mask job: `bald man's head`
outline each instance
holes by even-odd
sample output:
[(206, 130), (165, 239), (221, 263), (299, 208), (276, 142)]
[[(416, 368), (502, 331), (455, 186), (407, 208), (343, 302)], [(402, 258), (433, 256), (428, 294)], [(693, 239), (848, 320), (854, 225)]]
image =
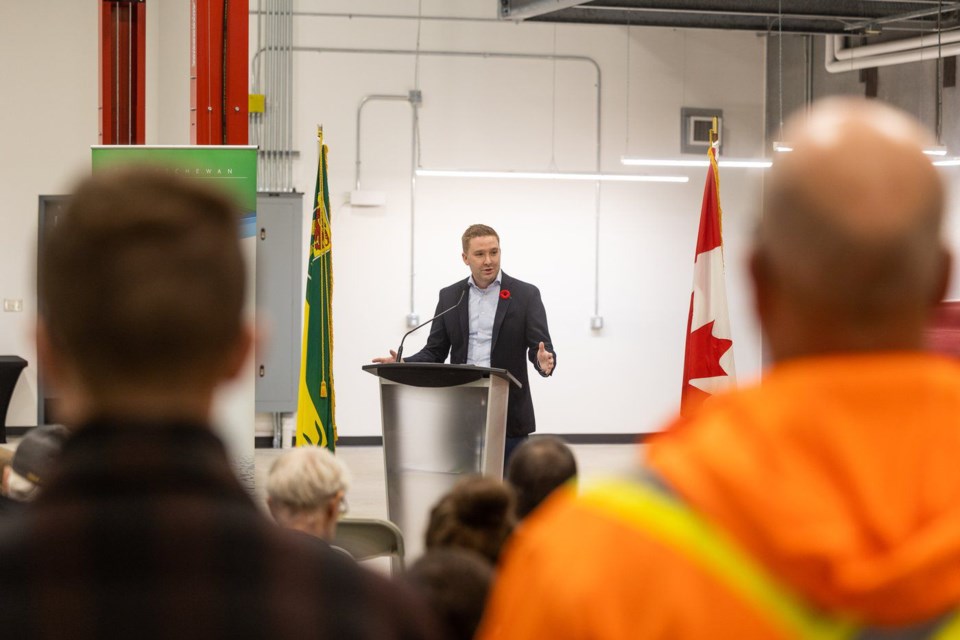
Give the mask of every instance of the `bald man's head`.
[(817, 353), (919, 347), (926, 314), (941, 297), (945, 287), (948, 259), (940, 237), (944, 193), (937, 171), (921, 150), (930, 142), (928, 134), (910, 117), (881, 103), (856, 99), (829, 99), (816, 104), (806, 117), (792, 119), (785, 134), (795, 151), (780, 155), (774, 164), (753, 260), (760, 316), (776, 359)]

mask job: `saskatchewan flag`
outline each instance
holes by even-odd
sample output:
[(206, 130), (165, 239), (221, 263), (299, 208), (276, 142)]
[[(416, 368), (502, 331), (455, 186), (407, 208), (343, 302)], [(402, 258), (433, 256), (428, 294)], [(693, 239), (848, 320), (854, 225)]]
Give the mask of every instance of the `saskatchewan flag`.
[(334, 451), (337, 437), (335, 418), (335, 400), (332, 363), (333, 332), (332, 325), (332, 246), (330, 225), (327, 171), (327, 147), (323, 143), (323, 128), (318, 128), (319, 157), (309, 251), (304, 313), (303, 335), (298, 400), (296, 446), (322, 446)]

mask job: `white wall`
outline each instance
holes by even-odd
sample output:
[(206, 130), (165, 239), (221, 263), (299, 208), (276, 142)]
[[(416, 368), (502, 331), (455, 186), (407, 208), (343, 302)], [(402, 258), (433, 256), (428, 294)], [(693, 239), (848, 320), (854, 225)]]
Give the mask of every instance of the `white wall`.
[(185, 145), (190, 143), (190, 59), (189, 0), (172, 2), (155, 2), (147, 4), (147, 100), (146, 144)]
[[(32, 336), (36, 312), (36, 249), (39, 194), (66, 194), (75, 180), (90, 170), (90, 146), (98, 143), (98, 31), (99, 1), (95, 0), (44, 0), (33, 3), (0, 3), (0, 84), (4, 89), (0, 135), (6, 150), (0, 156), (0, 191), (4, 196), (0, 217), (0, 298), (24, 300), (23, 313), (0, 312), (0, 353), (20, 355), (30, 362), (17, 386), (6, 418), (9, 426), (35, 426), (37, 419), (37, 368)], [(147, 5), (147, 110), (146, 137), (149, 144), (185, 144), (189, 142), (189, 89), (187, 3), (160, 2)]]
[[(502, 238), (504, 271), (541, 286), (559, 361), (554, 378), (532, 380), (540, 432), (607, 433), (649, 431), (675, 412), (679, 398), (685, 325), (704, 172), (697, 168), (688, 184), (607, 184), (602, 189), (600, 211), (600, 311), (607, 325), (599, 333), (589, 329), (594, 293), (594, 188), (592, 184), (421, 178), (417, 184), (415, 310), (424, 320), (433, 312), (438, 288), (468, 274), (460, 259), (459, 235), (470, 222), (485, 222), (497, 228)], [(403, 103), (374, 103), (365, 110), (362, 146), (363, 187), (386, 192), (387, 206), (362, 210), (344, 204), (354, 181), (356, 107), (363, 95), (406, 92), (414, 87), (413, 56), (296, 53), (294, 136), (301, 158), (295, 169), (297, 189), (312, 195), (316, 167), (315, 124), (323, 123), (330, 151), (335, 277), (335, 369), (339, 434), (349, 436), (379, 434), (378, 383), (359, 367), (398, 343), (408, 311), (410, 255), (410, 108)], [(602, 68), (602, 170), (620, 172), (620, 155), (676, 156), (678, 152), (680, 106), (723, 108), (727, 156), (753, 156), (762, 153), (764, 90), (764, 42), (750, 33), (630, 29), (630, 65), (625, 27), (497, 23), (472, 21), (422, 21), (421, 49), (573, 54), (594, 57)], [(14, 90), (4, 104), (3, 134), (10, 150), (0, 160), (0, 180), (8, 199), (0, 213), (0, 297), (25, 299), (26, 313), (0, 313), (0, 351), (35, 359), (29, 337), (35, 305), (34, 254), (38, 193), (64, 193), (73, 176), (89, 167), (89, 149), (97, 137), (97, 1), (50, 0), (0, 8), (3, 86)], [(457, 168), (594, 170), (595, 157), (595, 73), (587, 64), (544, 61), (420, 57), (422, 166)], [(187, 142), (186, 9), (152, 2), (148, 35), (148, 143), (177, 144)], [(760, 367), (759, 341), (741, 261), (760, 199), (761, 174), (729, 169), (721, 176), (731, 315), (740, 378), (755, 378)], [(417, 21), (298, 17), (294, 26), (296, 46), (414, 49), (417, 37)], [(416, 14), (417, 0), (325, 2), (302, 0), (300, 11)], [(36, 420), (36, 372), (32, 365), (13, 398), (7, 424), (32, 426)], [(494, 0), (423, 1), (423, 14), (493, 18)], [(408, 341), (408, 354), (423, 344), (427, 330)]]
[(36, 310), (35, 257), (39, 194), (65, 193), (76, 176), (89, 167), (89, 146), (98, 142), (97, 0), (50, 0), (25, 3), (0, 2), (0, 86), (3, 92), (0, 138), (5, 149), (0, 154), (0, 191), (3, 195), (0, 224), (0, 298), (24, 300), (23, 313), (0, 312), (0, 353), (23, 356), (30, 363), (17, 386), (7, 416), (7, 425), (20, 426), (36, 425), (36, 357), (32, 337)]
[[(552, 379), (531, 378), (540, 432), (613, 433), (652, 431), (677, 410), (680, 392), (685, 325), (690, 293), (695, 242), (705, 170), (694, 169), (687, 185), (605, 183), (600, 196), (600, 312), (606, 323), (602, 332), (589, 329), (594, 297), (594, 185), (590, 183), (418, 178), (416, 198), (415, 311), (424, 320), (433, 313), (438, 288), (468, 275), (460, 259), (459, 235), (468, 224), (487, 222), (501, 233), (504, 271), (541, 287), (558, 356), (558, 370)], [(414, 85), (414, 56), (302, 52), (295, 54), (295, 138), (301, 154), (298, 188), (312, 194), (316, 157), (313, 128), (321, 122), (329, 146), (335, 276), (335, 369), (339, 433), (347, 436), (379, 434), (378, 383), (359, 368), (398, 343), (408, 311), (410, 255), (410, 107), (403, 103), (372, 103), (365, 108), (362, 134), (363, 188), (386, 192), (386, 207), (360, 209), (345, 204), (354, 182), (356, 108), (367, 94), (406, 94)], [(630, 29), (629, 149), (627, 143), (627, 30), (620, 27), (442, 21), (422, 22), (420, 49), (581, 55), (595, 58), (602, 70), (602, 170), (626, 173), (618, 160), (623, 153), (670, 158), (679, 154), (680, 106), (717, 107), (724, 109), (727, 156), (757, 156), (763, 150), (764, 41), (749, 33)], [(553, 62), (421, 56), (418, 76), (424, 100), (420, 115), (422, 167), (578, 171), (595, 169), (596, 96), (594, 67), (580, 62), (557, 62), (555, 95)], [(745, 380), (758, 376), (761, 350), (741, 261), (759, 204), (761, 173), (730, 169), (722, 174), (729, 292), (738, 371)], [(417, 21), (297, 16), (295, 23), (296, 46), (415, 49)], [(424, 3), (423, 14), (493, 17), (493, 2)], [(416, 13), (416, 1), (384, 5), (365, 2), (323, 7), (322, 11)], [(408, 339), (405, 351), (412, 354), (426, 339), (427, 330)], [(300, 2), (300, 10), (321, 11), (316, 2)]]

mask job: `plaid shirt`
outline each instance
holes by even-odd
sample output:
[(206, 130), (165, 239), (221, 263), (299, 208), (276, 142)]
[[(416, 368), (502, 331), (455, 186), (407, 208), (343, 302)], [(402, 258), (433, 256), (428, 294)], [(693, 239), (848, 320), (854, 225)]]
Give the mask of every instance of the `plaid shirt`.
[(40, 497), (17, 519), (0, 527), (0, 637), (13, 639), (194, 638), (209, 640), (224, 638), (396, 639), (433, 638), (433, 620), (397, 586), (362, 569), (327, 546), (285, 532), (264, 517), (235, 478), (220, 440), (208, 429), (199, 425), (97, 423), (80, 428), (65, 445), (57, 472)]

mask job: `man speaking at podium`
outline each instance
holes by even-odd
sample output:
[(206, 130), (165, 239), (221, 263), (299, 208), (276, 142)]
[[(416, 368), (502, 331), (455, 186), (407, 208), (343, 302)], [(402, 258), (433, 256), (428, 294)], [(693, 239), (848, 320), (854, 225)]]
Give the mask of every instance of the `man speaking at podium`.
[[(507, 369), (522, 385), (522, 389), (510, 388), (506, 426), (505, 465), (513, 449), (535, 430), (535, 419), (524, 353), (542, 377), (552, 376), (556, 359), (539, 290), (534, 286), (511, 277), (500, 270), (500, 250), (498, 233), (487, 225), (475, 224), (467, 228), (462, 237), (462, 260), (470, 269), (471, 277), (441, 289), (436, 313), (456, 307), (433, 321), (426, 346), (417, 353), (402, 359), (406, 362), (444, 362), (449, 354), (451, 363)], [(391, 349), (389, 357), (374, 358), (375, 363), (395, 362), (398, 354)]]

